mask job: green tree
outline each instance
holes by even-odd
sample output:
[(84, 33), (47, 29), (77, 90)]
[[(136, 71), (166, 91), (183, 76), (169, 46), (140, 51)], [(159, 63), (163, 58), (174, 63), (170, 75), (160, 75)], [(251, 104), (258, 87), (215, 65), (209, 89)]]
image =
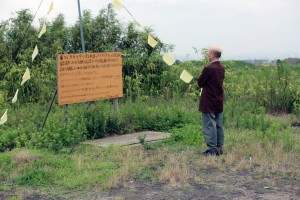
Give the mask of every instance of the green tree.
[[(31, 26), (32, 16), (28, 10), (17, 11), (17, 15), (7, 21), (1, 23), (0, 36), (0, 40), (3, 47), (0, 51), (5, 53), (1, 56), (1, 64), (0, 74), (3, 75), (0, 83), (2, 94), (8, 102), (12, 98), (17, 88), (21, 88), (19, 95), (19, 101), (43, 103), (49, 101), (53, 92), (56, 82), (56, 60), (57, 54), (68, 52), (69, 53), (77, 53), (82, 52), (79, 22), (70, 27), (66, 26), (64, 16), (60, 14), (51, 23), (40, 18), (40, 24), (38, 28)], [(133, 23), (126, 24), (119, 21), (111, 4), (109, 4), (107, 8), (100, 10), (98, 15), (94, 18), (90, 11), (83, 11), (83, 28), (85, 40), (85, 45), (87, 52), (110, 52), (114, 50), (123, 52), (123, 67), (124, 89), (125, 93), (133, 99), (142, 95), (158, 95), (162, 93), (161, 80), (163, 73), (167, 69), (167, 65), (163, 61), (161, 55), (165, 52), (171, 50), (174, 46), (163, 44), (156, 36), (155, 39), (160, 43), (154, 48), (150, 47), (147, 42), (149, 32), (154, 35), (153, 30), (147, 28), (141, 30)], [(23, 87), (19, 87), (24, 72), (27, 67), (30, 68), (32, 79), (26, 83)], [(39, 49), (39, 54), (32, 63), (31, 61), (31, 55), (36, 44)], [(45, 22), (47, 26), (47, 32), (40, 38), (37, 37), (40, 30)]]

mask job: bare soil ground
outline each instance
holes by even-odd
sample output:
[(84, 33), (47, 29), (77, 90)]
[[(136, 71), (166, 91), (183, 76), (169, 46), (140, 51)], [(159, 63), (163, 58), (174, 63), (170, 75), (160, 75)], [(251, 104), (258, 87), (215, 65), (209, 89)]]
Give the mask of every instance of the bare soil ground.
[(204, 179), (197, 182), (191, 182), (183, 186), (176, 186), (176, 187), (161, 183), (140, 181), (126, 183), (115, 189), (105, 192), (98, 192), (74, 199), (119, 199), (152, 199), (162, 200), (165, 199), (246, 199), (291, 199), (300, 199), (300, 182), (296, 180), (276, 180), (271, 177), (267, 178), (254, 178), (255, 176), (246, 173), (238, 174), (229, 174), (211, 171), (206, 171), (207, 175), (202, 176)]
[[(79, 192), (79, 194), (75, 191), (59, 196), (48, 196), (40, 194), (32, 188), (21, 194), (21, 199), (30, 200), (74, 199), (79, 200), (96, 200), (100, 199), (117, 200), (124, 199), (137, 200), (146, 199), (153, 200), (176, 199), (211, 199), (215, 200), (222, 199), (237, 199), (242, 200), (253, 199), (280, 200), (285, 199), (296, 200), (300, 199), (300, 180), (291, 179), (287, 177), (278, 178), (278, 175), (262, 177), (261, 175), (254, 174), (250, 174), (247, 172), (241, 172), (233, 174), (232, 172), (227, 173), (213, 170), (207, 170), (200, 173), (201, 178), (197, 181), (189, 182), (185, 185), (170, 186), (170, 184), (166, 183), (151, 181), (129, 180), (108, 191), (94, 189)], [(20, 199), (20, 192), (17, 188), (13, 190), (5, 192), (0, 192), (0, 199), (10, 199), (17, 194)]]

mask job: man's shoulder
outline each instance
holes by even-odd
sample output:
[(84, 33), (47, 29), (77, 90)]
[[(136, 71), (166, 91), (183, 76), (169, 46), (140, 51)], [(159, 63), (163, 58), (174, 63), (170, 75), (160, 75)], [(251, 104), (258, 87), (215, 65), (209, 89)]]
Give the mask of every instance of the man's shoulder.
[(217, 62), (210, 63), (206, 68), (211, 68), (209, 69), (217, 68), (221, 68), (219, 67), (224, 68), (223, 64), (219, 61), (215, 61)]

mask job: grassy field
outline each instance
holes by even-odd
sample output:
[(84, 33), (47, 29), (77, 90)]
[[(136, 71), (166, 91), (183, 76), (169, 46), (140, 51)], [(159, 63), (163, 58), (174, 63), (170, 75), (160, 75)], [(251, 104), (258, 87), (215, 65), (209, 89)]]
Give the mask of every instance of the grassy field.
[[(122, 187), (131, 191), (130, 183), (134, 181), (151, 182), (165, 184), (173, 188), (189, 188), (194, 184), (205, 185), (211, 183), (214, 172), (209, 179), (206, 172), (216, 171), (220, 173), (231, 174), (248, 173), (259, 180), (270, 179), (271, 182), (275, 180), (300, 180), (300, 132), (298, 127), (290, 128), (291, 116), (281, 116), (265, 115), (257, 118), (264, 121), (267, 128), (264, 132), (240, 127), (248, 124), (243, 122), (238, 126), (230, 120), (226, 120), (225, 139), (225, 155), (218, 157), (201, 158), (198, 154), (206, 148), (201, 134), (201, 116), (197, 109), (197, 101), (184, 102), (170, 101), (166, 103), (170, 107), (166, 109), (160, 109), (166, 106), (159, 99), (148, 102), (131, 103), (124, 104), (131, 108), (132, 113), (121, 106), (121, 110), (126, 110), (126, 117), (130, 117), (132, 130), (148, 129), (149, 123), (153, 124), (154, 130), (165, 130), (171, 133), (171, 137), (163, 142), (135, 147), (120, 147), (114, 146), (102, 148), (85, 145), (78, 145), (62, 148), (56, 151), (34, 147), (30, 148), (18, 148), (0, 154), (1, 168), (0, 178), (1, 182), (0, 193), (3, 198), (8, 198), (22, 199), (27, 196), (44, 195), (43, 198), (75, 198), (80, 197), (85, 200), (86, 195), (98, 191), (106, 191)], [(151, 106), (140, 113), (134, 111), (142, 109), (146, 104)], [(94, 109), (103, 108), (101, 103), (95, 105)], [(150, 116), (154, 109), (159, 114)], [(134, 113), (139, 113), (134, 117), (130, 115)], [(229, 115), (226, 110), (225, 116)], [(181, 117), (176, 117), (175, 113)], [(121, 199), (125, 197), (121, 195)]]
[[(226, 62), (226, 70), (225, 91), (226, 97), (224, 114), (225, 136), (225, 154), (219, 157), (200, 157), (199, 153), (206, 148), (201, 132), (201, 115), (198, 111), (199, 90), (194, 81), (190, 86), (177, 79), (182, 69), (187, 69), (195, 76), (199, 72), (198, 63), (187, 62), (177, 65), (163, 75), (167, 78), (160, 80), (164, 92), (160, 95), (155, 96), (144, 94), (140, 96), (133, 91), (120, 102), (120, 110), (118, 114), (114, 113), (112, 102), (108, 100), (98, 101), (91, 106), (84, 104), (69, 105), (68, 110), (69, 123), (64, 125), (64, 109), (55, 104), (44, 129), (37, 131), (37, 126), (42, 122), (48, 104), (19, 104), (10, 109), (9, 122), (0, 128), (0, 199), (143, 199), (142, 193), (148, 194), (147, 199), (163, 199), (165, 195), (177, 199), (195, 198), (201, 192), (216, 198), (221, 198), (223, 194), (227, 200), (244, 196), (251, 198), (265, 197), (256, 195), (278, 195), (282, 198), (298, 198), (300, 194), (300, 147), (299, 108), (299, 80), (295, 77), (299, 75), (298, 67), (281, 66), (269, 67), (242, 66), (238, 63)], [(170, 138), (157, 143), (147, 143), (137, 147), (121, 147), (113, 146), (102, 148), (79, 144), (84, 140), (104, 137), (116, 134), (126, 134), (145, 130), (163, 131), (172, 133)], [(248, 193), (255, 183), (273, 190), (266, 194), (252, 188), (254, 193)], [(155, 198), (161, 187), (165, 191)], [(216, 187), (220, 193), (214, 193)], [(240, 191), (235, 188), (247, 188)], [(8, 105), (1, 104), (1, 109)]]
[[(145, 181), (163, 183), (175, 188), (182, 188), (189, 187), (191, 183), (206, 184), (211, 182), (201, 173), (214, 170), (224, 173), (238, 174), (247, 172), (253, 175), (258, 179), (282, 180), (300, 180), (300, 159), (299, 152), (295, 151), (285, 152), (280, 142), (266, 146), (258, 139), (259, 132), (234, 129), (226, 129), (226, 153), (220, 157), (199, 158), (199, 152), (205, 149), (204, 144), (188, 146), (183, 143), (191, 143), (184, 139), (177, 143), (179, 132), (184, 137), (190, 136), (199, 137), (199, 126), (189, 125), (176, 130), (169, 140), (155, 144), (151, 144), (151, 148), (142, 146), (136, 147), (119, 147), (113, 146), (106, 148), (100, 148), (84, 145), (80, 145), (64, 153), (55, 154), (51, 151), (41, 150), (17, 149), (1, 154), (1, 193), (21, 199), (28, 193), (32, 195), (36, 194), (54, 197), (74, 198), (78, 195), (84, 199), (85, 195), (94, 191), (104, 191), (120, 187), (129, 187), (131, 181)], [(32, 192), (33, 189), (38, 191)]]

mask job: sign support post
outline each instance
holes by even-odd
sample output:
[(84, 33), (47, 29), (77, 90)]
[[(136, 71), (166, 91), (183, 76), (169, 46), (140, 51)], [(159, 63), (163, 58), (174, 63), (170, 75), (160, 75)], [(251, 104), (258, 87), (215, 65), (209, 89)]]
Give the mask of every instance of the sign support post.
[[(55, 91), (52, 98), (51, 102), (49, 106), (44, 120), (41, 128), (43, 129), (47, 120), (49, 114), (55, 99), (55, 98), (57, 94), (57, 90), (58, 92), (57, 87), (56, 85), (55, 90)], [(39, 125), (38, 128), (39, 130)]]
[[(118, 98), (116, 98), (114, 99), (113, 100), (114, 111), (117, 115), (118, 111), (118, 107), (119, 101), (118, 103)], [(112, 50), (112, 52), (115, 52), (119, 49), (117, 47), (113, 47)]]
[(85, 52), (86, 50), (85, 49), (84, 38), (83, 27), (82, 22), (81, 11), (80, 4), (80, 0), (78, 0), (78, 9), (79, 15), (80, 25), (81, 39), (82, 47), (82, 51)]

